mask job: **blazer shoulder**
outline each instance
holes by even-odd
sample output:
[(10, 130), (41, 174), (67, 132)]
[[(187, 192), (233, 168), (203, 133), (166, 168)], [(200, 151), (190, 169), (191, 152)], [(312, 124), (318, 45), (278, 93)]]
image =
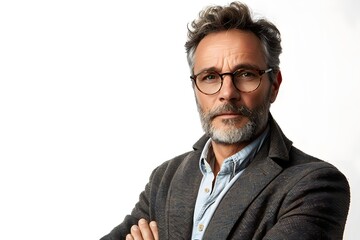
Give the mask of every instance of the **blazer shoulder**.
[(291, 160), (287, 162), (288, 166), (283, 166), (284, 170), (283, 174), (291, 175), (292, 181), (302, 181), (308, 179), (313, 179), (310, 181), (319, 181), (314, 179), (320, 179), (325, 180), (329, 182), (337, 182), (341, 184), (345, 189), (349, 189), (349, 185), (346, 176), (336, 167), (332, 164), (328, 162), (315, 157), (311, 155), (307, 154), (293, 146), (292, 147), (289, 155)]
[(332, 164), (328, 162), (308, 154), (304, 152), (293, 146), (292, 146), (289, 152), (289, 157), (288, 161), (283, 161), (276, 159), (272, 159), (279, 165), (283, 168), (281, 175), (283, 176), (288, 176), (291, 181), (289, 182), (295, 182), (305, 178), (311, 176), (316, 178), (319, 177), (323, 179), (327, 179), (330, 181), (337, 181), (342, 182), (343, 186), (348, 185), (347, 177), (336, 167)]

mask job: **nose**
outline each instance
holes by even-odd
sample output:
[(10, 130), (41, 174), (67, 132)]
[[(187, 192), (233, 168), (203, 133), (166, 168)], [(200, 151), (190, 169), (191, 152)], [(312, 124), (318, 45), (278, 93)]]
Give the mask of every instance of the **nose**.
[(230, 75), (224, 75), (223, 77), (223, 81), (222, 86), (219, 92), (219, 100), (222, 101), (235, 101), (240, 99), (240, 91), (235, 87), (233, 82), (232, 80), (232, 76)]

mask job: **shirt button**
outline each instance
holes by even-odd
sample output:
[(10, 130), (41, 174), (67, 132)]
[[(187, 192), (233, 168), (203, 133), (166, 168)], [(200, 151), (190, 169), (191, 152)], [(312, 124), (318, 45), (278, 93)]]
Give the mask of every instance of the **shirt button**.
[(198, 229), (201, 233), (204, 229), (204, 225), (203, 224), (199, 224), (198, 227)]
[(205, 188), (205, 193), (209, 193), (210, 191), (210, 189), (209, 188)]

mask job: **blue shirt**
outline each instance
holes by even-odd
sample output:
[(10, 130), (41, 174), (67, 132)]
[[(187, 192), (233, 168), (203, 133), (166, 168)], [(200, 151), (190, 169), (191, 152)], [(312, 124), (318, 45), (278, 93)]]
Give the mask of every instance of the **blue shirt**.
[(211, 167), (214, 163), (209, 160), (208, 158), (211, 147), (211, 139), (209, 139), (205, 145), (200, 158), (199, 166), (203, 176), (199, 189), (194, 212), (193, 222), (192, 239), (195, 240), (199, 240), (203, 238), (203, 235), (208, 224), (219, 203), (229, 189), (239, 177), (261, 147), (269, 131), (269, 126), (257, 139), (256, 139), (244, 148), (235, 154), (225, 159), (215, 180), (214, 186), (211, 185), (214, 179), (214, 175)]

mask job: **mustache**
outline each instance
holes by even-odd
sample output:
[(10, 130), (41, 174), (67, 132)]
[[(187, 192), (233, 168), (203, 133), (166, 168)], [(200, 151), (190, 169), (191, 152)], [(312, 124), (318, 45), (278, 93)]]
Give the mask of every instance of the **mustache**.
[(210, 120), (212, 120), (216, 117), (223, 114), (230, 113), (238, 114), (247, 117), (251, 117), (253, 113), (250, 109), (242, 105), (238, 106), (237, 106), (233, 104), (224, 104), (226, 105), (222, 105), (211, 111), (207, 114), (207, 118)]

